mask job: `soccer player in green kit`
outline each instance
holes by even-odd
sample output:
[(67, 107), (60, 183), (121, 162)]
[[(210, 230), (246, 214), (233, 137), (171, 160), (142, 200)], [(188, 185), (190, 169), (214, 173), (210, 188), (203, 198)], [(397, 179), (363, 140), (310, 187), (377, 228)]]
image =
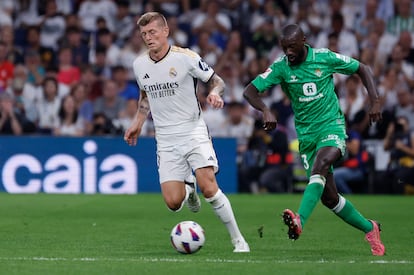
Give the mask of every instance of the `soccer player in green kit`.
[(299, 142), (299, 149), (303, 165), (306, 170), (309, 181), (304, 193), (297, 213), (287, 209), (283, 211), (283, 221), (288, 227), (288, 238), (295, 240), (299, 238), (307, 221), (319, 200), (339, 217), (349, 224), (365, 233), (365, 239), (370, 243), (372, 255), (383, 256), (386, 250), (380, 239), (380, 231), (379, 224), (375, 221), (369, 220), (360, 214), (350, 201), (338, 194), (333, 177), (333, 163), (345, 155), (345, 141), (346, 137), (345, 118), (340, 108), (337, 96), (334, 89), (333, 74), (338, 73), (350, 75), (355, 74), (359, 75), (368, 93), (370, 101), (369, 117), (371, 122), (376, 122), (382, 119), (380, 103), (372, 75), (368, 67), (353, 58), (332, 52), (328, 49), (315, 49), (306, 44), (306, 38), (301, 28), (294, 23), (283, 27), (281, 39), (281, 45), (285, 54), (271, 64), (265, 72), (257, 76), (244, 90), (244, 97), (253, 107), (262, 112), (263, 116), (263, 126), (265, 130), (273, 130), (277, 125), (277, 121), (273, 114), (260, 97), (261, 93), (274, 86), (280, 84), (284, 93), (290, 98), (295, 116), (295, 125)]

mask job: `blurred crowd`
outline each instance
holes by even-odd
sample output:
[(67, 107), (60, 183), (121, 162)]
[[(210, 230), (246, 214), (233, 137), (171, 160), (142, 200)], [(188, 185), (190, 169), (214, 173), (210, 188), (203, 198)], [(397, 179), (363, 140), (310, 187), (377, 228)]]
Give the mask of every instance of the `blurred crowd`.
[[(241, 191), (252, 191), (252, 182), (259, 182), (264, 170), (292, 162), (290, 154), (295, 138), (293, 115), (289, 100), (278, 87), (268, 91), (263, 97), (279, 119), (276, 132), (268, 133), (261, 129), (259, 114), (244, 102), (242, 94), (244, 87), (257, 75), (264, 71), (282, 52), (278, 42), (282, 26), (288, 23), (297, 23), (302, 27), (311, 46), (328, 48), (336, 52), (351, 56), (370, 66), (374, 76), (384, 110), (382, 122), (370, 125), (367, 112), (367, 97), (360, 79), (354, 76), (335, 75), (336, 92), (350, 128), (361, 140), (376, 139), (395, 140), (401, 131), (398, 121), (402, 116), (407, 122), (404, 131), (410, 135), (414, 130), (414, 3), (410, 0), (188, 0), (1, 0), (0, 4), (0, 135), (42, 135), (65, 136), (122, 135), (136, 111), (139, 92), (132, 70), (132, 61), (145, 50), (136, 22), (140, 15), (147, 11), (160, 11), (166, 16), (169, 24), (171, 44), (190, 48), (200, 54), (226, 82), (225, 107), (222, 111), (212, 110), (205, 104), (206, 88), (199, 83), (199, 98), (206, 122), (213, 137), (237, 137), (240, 170), (248, 173), (250, 180), (241, 186)], [(141, 135), (153, 137), (154, 129), (150, 116)], [(414, 156), (414, 139), (409, 139), (404, 150), (406, 154)], [(385, 147), (389, 150), (397, 149), (393, 141)], [(260, 183), (258, 188), (272, 189)], [(257, 173), (251, 173), (253, 167)]]

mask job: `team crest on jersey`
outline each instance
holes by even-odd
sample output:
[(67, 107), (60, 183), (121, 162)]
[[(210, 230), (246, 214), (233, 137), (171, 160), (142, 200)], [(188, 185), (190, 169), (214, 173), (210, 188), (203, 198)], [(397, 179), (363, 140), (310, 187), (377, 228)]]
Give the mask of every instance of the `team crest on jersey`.
[(198, 63), (200, 69), (204, 71), (208, 71), (210, 68), (210, 67), (204, 60), (200, 59)]
[(173, 66), (172, 68), (170, 68), (169, 72), (169, 76), (173, 78), (177, 76), (177, 72)]
[(316, 76), (321, 77), (322, 75), (322, 71), (320, 69), (316, 69), (314, 72)]
[(260, 77), (264, 78), (263, 79), (267, 78), (268, 75), (272, 72), (271, 68), (267, 68), (266, 71), (261, 74), (260, 73)]

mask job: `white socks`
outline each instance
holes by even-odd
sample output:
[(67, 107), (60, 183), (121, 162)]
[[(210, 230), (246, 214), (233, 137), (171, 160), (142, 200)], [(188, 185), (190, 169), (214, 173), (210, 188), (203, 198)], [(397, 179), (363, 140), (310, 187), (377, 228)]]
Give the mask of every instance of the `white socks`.
[(219, 188), (217, 192), (213, 197), (204, 199), (211, 204), (215, 213), (219, 218), (223, 222), (227, 228), (232, 240), (244, 239), (243, 238), (239, 229), (236, 221), (234, 215), (230, 202), (225, 194), (224, 194)]

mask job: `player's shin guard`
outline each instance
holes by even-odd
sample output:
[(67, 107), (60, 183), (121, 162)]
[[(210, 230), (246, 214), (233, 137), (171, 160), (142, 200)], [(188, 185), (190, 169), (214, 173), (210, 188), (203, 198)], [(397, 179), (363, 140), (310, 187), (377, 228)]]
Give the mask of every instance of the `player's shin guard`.
[(340, 195), (339, 196), (339, 201), (338, 203), (332, 210), (336, 215), (349, 224), (354, 227), (366, 233), (367, 233), (371, 231), (373, 227), (372, 223), (360, 214), (360, 212), (356, 210), (352, 203)]
[(242, 236), (237, 224), (230, 202), (225, 194), (224, 194), (219, 188), (217, 192), (213, 197), (209, 198), (205, 198), (206, 201), (211, 204), (215, 213), (219, 218), (225, 225), (230, 235), (232, 240), (240, 239)]

